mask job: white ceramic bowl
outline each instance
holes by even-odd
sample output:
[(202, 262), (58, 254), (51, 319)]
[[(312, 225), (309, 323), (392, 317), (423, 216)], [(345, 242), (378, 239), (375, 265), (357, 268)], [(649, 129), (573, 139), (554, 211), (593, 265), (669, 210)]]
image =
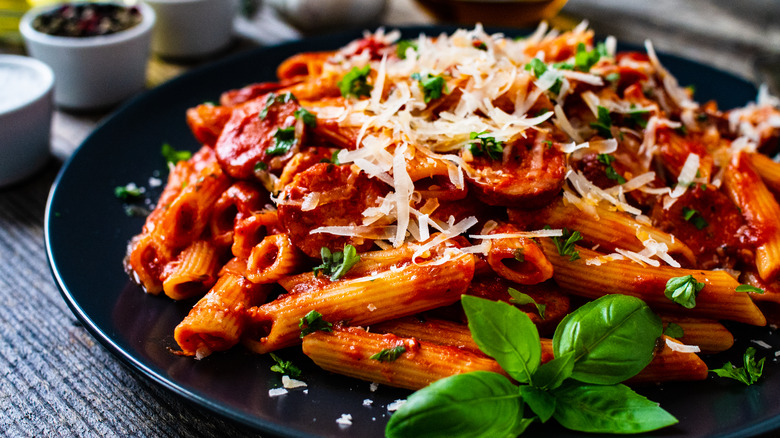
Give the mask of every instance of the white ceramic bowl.
[(220, 51), (228, 46), (233, 37), (233, 24), (238, 8), (238, 0), (143, 0), (156, 12), (157, 20), (152, 41), (152, 50), (160, 56), (172, 58), (195, 58), (207, 56)]
[(54, 101), (59, 106), (71, 109), (86, 110), (101, 109), (111, 107), (144, 88), (153, 26), (155, 22), (155, 12), (143, 3), (139, 6), (143, 21), (128, 29), (108, 35), (83, 37), (73, 37), (53, 36), (37, 31), (31, 25), (36, 16), (63, 6), (59, 4), (31, 9), (23, 16), (20, 25), (20, 31), (24, 39), (29, 54), (49, 65), (55, 73)]
[(32, 58), (14, 55), (0, 55), (0, 187), (16, 182), (30, 175), (42, 167), (49, 157), (52, 110), (52, 93), (54, 82), (54, 74), (48, 66)]

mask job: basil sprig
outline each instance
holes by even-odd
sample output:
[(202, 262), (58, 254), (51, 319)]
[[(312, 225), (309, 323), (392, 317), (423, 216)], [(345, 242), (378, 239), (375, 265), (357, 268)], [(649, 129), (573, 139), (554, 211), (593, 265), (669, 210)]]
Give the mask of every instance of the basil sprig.
[(733, 379), (739, 381), (748, 386), (756, 383), (763, 373), (763, 368), (766, 357), (756, 361), (755, 358), (756, 349), (749, 346), (743, 356), (743, 367), (736, 367), (729, 362), (723, 365), (721, 368), (708, 370), (721, 377)]
[(508, 378), (496, 373), (480, 371), (461, 374), (440, 380), (412, 394), (404, 405), (390, 418), (385, 431), (388, 437), (416, 436), (439, 437), (515, 436), (522, 433), (533, 421), (547, 422), (551, 417), (563, 426), (572, 430), (599, 433), (640, 433), (655, 430), (677, 423), (674, 417), (654, 403), (618, 382), (634, 376), (651, 360), (657, 338), (661, 336), (662, 322), (639, 298), (622, 295), (606, 295), (573, 312), (560, 323), (553, 339), (554, 359), (542, 365), (538, 332), (528, 316), (514, 306), (471, 296), (463, 296), (462, 301), (472, 335), (481, 350), (495, 359), (512, 379), (520, 383), (517, 387)]

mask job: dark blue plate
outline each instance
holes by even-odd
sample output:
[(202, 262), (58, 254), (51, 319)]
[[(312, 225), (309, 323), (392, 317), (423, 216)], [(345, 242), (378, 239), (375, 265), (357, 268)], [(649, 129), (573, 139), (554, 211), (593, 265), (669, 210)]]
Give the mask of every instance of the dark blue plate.
[[(302, 367), (309, 391), (292, 390), (286, 395), (270, 398), (267, 390), (281, 386), (280, 375), (270, 371), (271, 359), (243, 352), (240, 348), (198, 361), (170, 353), (169, 348), (177, 349), (172, 333), (194, 303), (175, 303), (165, 298), (147, 295), (129, 281), (121, 266), (128, 240), (142, 229), (143, 218), (126, 216), (122, 203), (114, 197), (114, 187), (132, 182), (146, 187), (151, 176), (168, 176), (159, 151), (163, 143), (194, 150), (199, 147), (185, 123), (185, 110), (205, 101), (216, 101), (223, 91), (256, 82), (274, 80), (276, 65), (297, 52), (335, 49), (360, 36), (359, 32), (304, 40), (248, 52), (192, 72), (152, 90), (129, 103), (95, 130), (63, 167), (50, 194), (45, 221), (45, 238), (51, 269), (65, 300), (90, 333), (114, 354), (143, 375), (188, 400), (228, 418), (265, 432), (294, 437), (323, 436), (380, 437), (389, 415), (385, 406), (397, 399), (405, 398), (410, 392), (387, 387), (371, 392), (368, 383), (331, 374), (318, 369), (295, 347), (278, 354)], [(681, 421), (677, 426), (658, 432), (652, 436), (674, 437), (749, 436), (780, 428), (780, 377), (772, 354), (761, 382), (749, 389), (736, 382), (709, 379), (703, 382), (668, 384), (639, 389), (642, 393), (663, 406)], [(750, 83), (715, 69), (672, 56), (661, 56), (662, 62), (679, 78), (681, 85), (695, 84), (697, 100), (716, 99), (722, 108), (741, 106), (754, 98), (757, 91)], [(731, 354), (708, 359), (713, 367), (731, 359), (740, 364), (739, 354), (757, 338), (778, 346), (778, 342), (763, 329), (736, 327), (738, 343)], [(552, 425), (532, 426), (527, 436), (578, 436)], [(404, 28), (405, 37), (453, 31), (445, 27)], [(351, 414), (353, 424), (343, 430), (335, 421), (343, 414)], [(771, 354), (759, 347), (759, 356)], [(364, 399), (374, 400), (370, 406), (364, 406)]]

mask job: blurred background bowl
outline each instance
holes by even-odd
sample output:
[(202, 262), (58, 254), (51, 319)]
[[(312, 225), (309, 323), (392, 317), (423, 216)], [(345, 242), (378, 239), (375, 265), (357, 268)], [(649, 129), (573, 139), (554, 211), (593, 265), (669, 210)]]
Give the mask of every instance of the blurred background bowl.
[[(115, 105), (132, 95), (144, 89), (153, 27), (155, 22), (155, 13), (150, 7), (142, 3), (138, 5), (142, 20), (133, 27), (106, 35), (73, 37), (50, 35), (34, 29), (33, 22), (39, 15), (50, 12), (62, 7), (64, 3), (44, 6), (29, 10), (22, 18), (19, 27), (29, 54), (48, 65), (54, 71), (55, 79), (54, 100), (57, 105), (68, 109), (87, 110), (104, 109)], [(76, 6), (84, 3), (69, 3)]]
[(534, 25), (543, 20), (548, 20), (555, 16), (565, 4), (567, 0), (416, 0), (416, 2), (431, 14), (439, 21), (445, 23), (471, 25), (478, 23), (488, 26), (523, 27)]
[(233, 39), (233, 24), (238, 8), (239, 0), (143, 0), (155, 11), (157, 18), (157, 23), (153, 34), (152, 47), (153, 52), (163, 57), (176, 58), (195, 58), (204, 57), (218, 52), (226, 48)]
[(30, 175), (42, 167), (49, 158), (50, 131), (53, 110), (52, 97), (54, 78), (52, 70), (42, 62), (24, 56), (12, 55), (0, 55), (0, 187), (16, 182)]

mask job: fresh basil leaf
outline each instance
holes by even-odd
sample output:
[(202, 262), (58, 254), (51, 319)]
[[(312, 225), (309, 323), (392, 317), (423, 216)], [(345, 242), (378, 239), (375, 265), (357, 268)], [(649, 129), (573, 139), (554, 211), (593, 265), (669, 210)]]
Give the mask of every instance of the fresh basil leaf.
[(299, 327), (301, 330), (300, 338), (317, 331), (332, 332), (332, 324), (322, 319), (322, 314), (313, 309), (303, 317), (299, 322)]
[(749, 346), (743, 356), (743, 367), (736, 367), (728, 362), (718, 369), (708, 370), (714, 373), (721, 377), (730, 378), (741, 382), (746, 385), (751, 385), (757, 382), (763, 372), (765, 357), (756, 362), (755, 357), (756, 349)]
[(525, 313), (513, 306), (504, 302), (498, 302), (472, 296), (464, 295), (461, 300), (472, 336), (477, 344), (484, 353), (494, 358), (509, 375), (520, 383), (530, 383), (533, 375), (539, 367), (541, 360), (541, 346), (537, 329), (531, 320)]
[(759, 294), (764, 294), (766, 290), (747, 284), (741, 284), (735, 288), (736, 293), (737, 292), (747, 292)]
[(269, 353), (270, 357), (275, 361), (275, 364), (271, 366), (271, 372), (272, 371), (287, 375), (292, 378), (297, 378), (301, 376), (301, 370), (290, 361), (286, 361), (282, 359), (273, 353)]
[(519, 305), (532, 304), (536, 307), (540, 317), (542, 320), (546, 319), (546, 305), (537, 303), (532, 297), (515, 289), (510, 287), (508, 288), (508, 292), (512, 298), (508, 302)]
[(696, 295), (702, 290), (706, 283), (699, 282), (691, 275), (680, 277), (674, 277), (669, 279), (666, 284), (664, 293), (667, 298), (684, 307), (690, 309), (694, 308), (696, 304)]
[(572, 375), (575, 363), (575, 355), (572, 350), (546, 363), (542, 364), (534, 375), (534, 386), (539, 388), (548, 390), (558, 388), (568, 378)]
[(391, 438), (424, 436), (429, 438), (474, 437), (504, 437), (515, 436), (521, 428), (527, 427), (527, 422), (521, 421), (523, 404), (517, 389), (507, 378), (499, 374), (485, 371), (476, 371), (445, 378), (437, 381), (409, 396), (407, 400), (391, 417), (387, 424), (385, 431), (386, 437)]
[(394, 361), (400, 357), (405, 351), (406, 353), (406, 349), (403, 345), (399, 345), (392, 348), (383, 349), (377, 353), (370, 356), (369, 359), (376, 360), (382, 362), (390, 362)]
[(575, 354), (575, 362), (572, 378), (582, 382), (607, 385), (621, 382), (637, 374), (652, 360), (657, 338), (662, 335), (662, 322), (643, 301), (635, 297), (624, 295), (606, 295), (596, 300), (587, 303), (565, 317), (557, 327), (553, 339), (554, 356), (559, 357), (572, 350)]
[(679, 421), (657, 404), (636, 393), (626, 386), (621, 384), (604, 386), (600, 385), (575, 384), (563, 386), (553, 391), (556, 401), (556, 409), (554, 417), (562, 426), (572, 430), (594, 433), (641, 433), (655, 430), (675, 424)]
[(556, 400), (554, 396), (547, 391), (533, 386), (523, 385), (518, 388), (524, 402), (539, 418), (542, 423), (546, 423), (554, 414), (556, 407)]
[(665, 335), (675, 339), (681, 339), (684, 335), (684, 330), (679, 324), (669, 322), (663, 332)]

